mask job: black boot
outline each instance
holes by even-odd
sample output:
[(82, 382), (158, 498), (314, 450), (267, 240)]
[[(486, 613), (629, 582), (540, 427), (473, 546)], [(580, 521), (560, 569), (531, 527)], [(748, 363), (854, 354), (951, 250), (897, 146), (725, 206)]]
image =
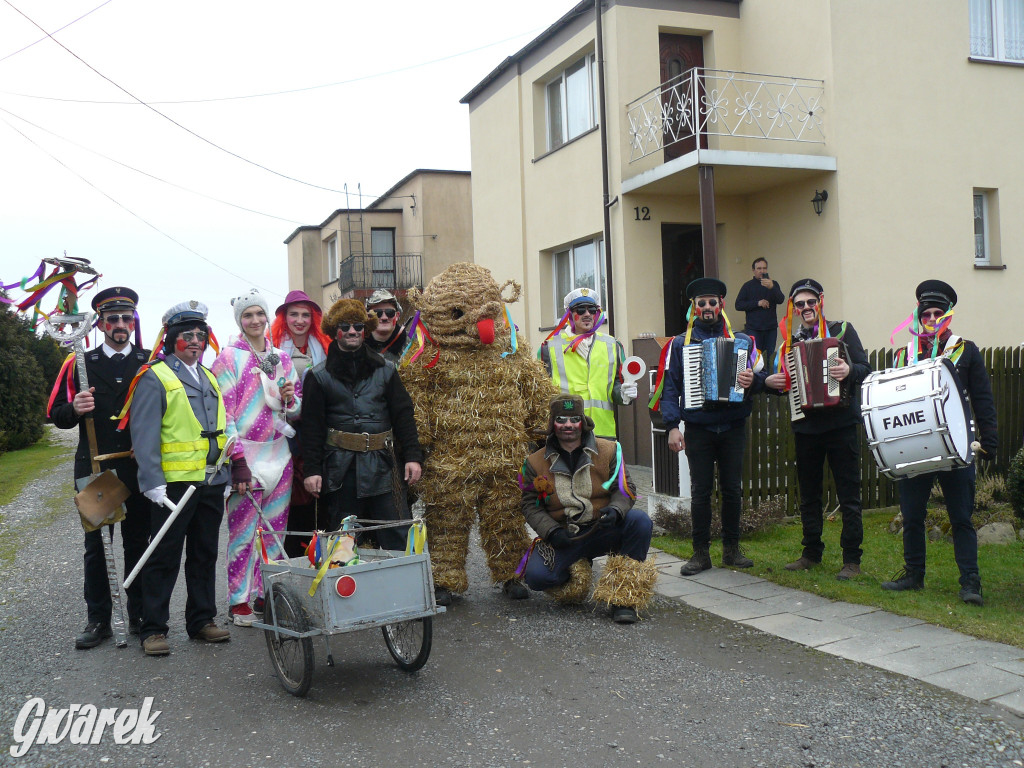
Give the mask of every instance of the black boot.
[(965, 603), (980, 606), (984, 604), (979, 574), (965, 576), (959, 592), (959, 599)]
[(529, 598), (529, 591), (523, 583), (515, 579), (511, 579), (504, 582), (502, 590), (506, 597), (512, 600), (520, 600)]
[(922, 590), (923, 586), (925, 572), (922, 570), (907, 566), (895, 575), (891, 581), (884, 582), (880, 585), (884, 589), (892, 591)]
[(435, 587), (434, 594), (435, 592), (435, 604), (441, 606), (450, 606), (452, 602), (452, 594), (449, 590), (442, 587)]
[(722, 565), (740, 568), (749, 568), (753, 566), (753, 561), (742, 553), (738, 544), (731, 545), (723, 545)]
[(694, 547), (693, 556), (680, 567), (680, 574), (684, 576), (692, 576), (704, 571), (712, 568), (708, 545), (702, 547)]
[(90, 622), (76, 638), (75, 645), (76, 649), (88, 649), (99, 645), (103, 640), (112, 637), (112, 631), (109, 623), (94, 622)]

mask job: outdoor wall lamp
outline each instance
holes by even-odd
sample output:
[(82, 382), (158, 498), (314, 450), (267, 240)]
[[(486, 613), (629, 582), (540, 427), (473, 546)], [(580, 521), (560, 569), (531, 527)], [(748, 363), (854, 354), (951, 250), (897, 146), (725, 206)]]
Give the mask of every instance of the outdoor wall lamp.
[(816, 190), (815, 195), (811, 202), (815, 213), (820, 216), (823, 210), (824, 204), (828, 198), (828, 194), (826, 190), (822, 190), (820, 191)]

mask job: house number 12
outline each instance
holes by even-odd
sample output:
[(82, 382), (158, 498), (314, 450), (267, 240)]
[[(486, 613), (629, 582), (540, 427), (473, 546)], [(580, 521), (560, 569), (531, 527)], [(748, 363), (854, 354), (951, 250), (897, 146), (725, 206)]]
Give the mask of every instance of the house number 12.
[(640, 221), (650, 221), (650, 209), (646, 206), (641, 207), (634, 207), (635, 216), (635, 220)]

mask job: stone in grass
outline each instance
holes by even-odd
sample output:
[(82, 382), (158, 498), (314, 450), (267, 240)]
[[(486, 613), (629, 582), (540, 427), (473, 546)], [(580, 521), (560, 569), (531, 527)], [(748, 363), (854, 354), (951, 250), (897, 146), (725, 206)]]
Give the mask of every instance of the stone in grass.
[(987, 544), (1004, 544), (1012, 542), (1016, 540), (1017, 536), (1016, 532), (1012, 524), (1004, 522), (995, 522), (984, 525), (977, 530), (978, 545)]

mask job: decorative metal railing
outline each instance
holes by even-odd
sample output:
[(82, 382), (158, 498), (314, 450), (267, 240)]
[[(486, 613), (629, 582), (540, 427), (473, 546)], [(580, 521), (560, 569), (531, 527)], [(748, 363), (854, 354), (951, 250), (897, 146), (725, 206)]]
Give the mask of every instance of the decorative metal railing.
[(354, 254), (341, 261), (339, 275), (338, 288), (342, 295), (361, 289), (371, 289), (406, 290), (416, 287), (422, 287), (422, 260), (420, 254), (397, 254), (393, 255), (363, 254)]
[(700, 68), (693, 68), (664, 83), (626, 106), (631, 146), (630, 161), (634, 161), (681, 141), (711, 135), (755, 139), (824, 143), (823, 116), (824, 81)]

